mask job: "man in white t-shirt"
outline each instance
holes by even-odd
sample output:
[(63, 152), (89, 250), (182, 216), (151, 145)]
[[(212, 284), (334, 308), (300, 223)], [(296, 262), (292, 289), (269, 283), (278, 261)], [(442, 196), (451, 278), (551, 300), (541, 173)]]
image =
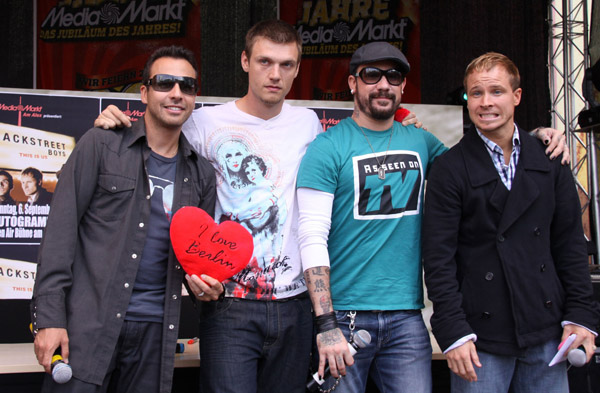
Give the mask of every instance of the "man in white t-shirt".
[[(246, 46), (241, 58), (242, 67), (249, 75), (248, 93), (240, 99), (221, 105), (197, 109), (182, 130), (192, 145), (213, 164), (217, 172), (217, 187), (218, 199), (215, 217), (217, 222), (232, 220), (246, 227), (254, 239), (254, 255), (247, 267), (231, 279), (220, 283), (210, 277), (188, 277), (188, 283), (198, 299), (203, 301), (200, 334), (201, 366), (201, 384), (203, 392), (304, 392), (310, 354), (312, 331), (311, 303), (307, 293), (297, 240), (297, 204), (295, 198), (296, 173), (307, 146), (322, 128), (316, 114), (311, 110), (286, 104), (284, 100), (298, 72), (301, 53), (301, 40), (294, 28), (281, 20), (258, 22), (246, 35)], [(128, 124), (129, 120), (115, 107), (109, 107), (96, 121), (96, 126), (113, 127)]]

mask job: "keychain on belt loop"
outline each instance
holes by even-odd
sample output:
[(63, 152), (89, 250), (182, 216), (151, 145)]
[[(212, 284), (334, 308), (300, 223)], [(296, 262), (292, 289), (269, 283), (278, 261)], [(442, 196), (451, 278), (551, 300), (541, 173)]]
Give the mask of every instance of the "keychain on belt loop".
[(349, 339), (350, 343), (353, 339), (355, 327), (356, 311), (349, 311), (347, 315), (348, 315), (350, 319), (349, 326), (350, 335)]

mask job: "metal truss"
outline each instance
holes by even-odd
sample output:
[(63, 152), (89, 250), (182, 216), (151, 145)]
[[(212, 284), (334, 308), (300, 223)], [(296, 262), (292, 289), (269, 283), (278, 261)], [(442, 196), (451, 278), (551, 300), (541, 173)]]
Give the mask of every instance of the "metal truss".
[[(582, 218), (586, 235), (597, 249), (600, 241), (598, 198), (597, 147), (594, 133), (590, 128), (583, 130), (578, 128), (577, 116), (581, 110), (588, 108), (588, 104), (582, 94), (582, 86), (585, 70), (589, 66), (588, 45), (588, 23), (590, 10), (586, 0), (550, 0), (548, 10), (549, 38), (549, 66), (552, 124), (554, 128), (565, 130), (571, 154), (571, 167), (574, 174), (582, 206)], [(598, 264), (598, 251), (593, 251), (593, 263)]]

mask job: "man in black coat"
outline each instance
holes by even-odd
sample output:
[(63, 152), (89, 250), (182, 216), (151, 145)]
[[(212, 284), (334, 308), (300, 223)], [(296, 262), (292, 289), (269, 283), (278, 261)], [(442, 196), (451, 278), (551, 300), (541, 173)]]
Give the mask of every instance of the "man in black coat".
[(512, 383), (514, 391), (567, 392), (568, 384), (565, 363), (548, 367), (560, 343), (572, 334), (578, 335), (571, 347), (585, 346), (588, 362), (593, 354), (598, 309), (593, 297), (578, 197), (569, 167), (547, 159), (542, 144), (514, 124), (514, 110), (521, 98), (520, 79), (517, 68), (511, 60), (497, 53), (487, 53), (474, 60), (466, 69), (464, 83), (468, 98), (469, 115), (474, 125), (458, 144), (434, 163), (428, 178), (423, 227), (423, 249), (426, 285), (435, 310), (431, 320), (433, 332), (448, 361), (452, 374), (452, 390), (463, 392), (507, 392)]

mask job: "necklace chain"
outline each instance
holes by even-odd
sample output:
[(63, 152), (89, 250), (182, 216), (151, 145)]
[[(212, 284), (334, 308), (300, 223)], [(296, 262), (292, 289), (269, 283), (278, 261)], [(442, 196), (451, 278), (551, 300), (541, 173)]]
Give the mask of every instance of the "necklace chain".
[(384, 165), (387, 158), (388, 153), (391, 143), (393, 132), (393, 125), (390, 132), (390, 136), (384, 157), (381, 163), (380, 163), (374, 150), (366, 134), (361, 126), (358, 127), (365, 138), (370, 147), (377, 162), (378, 166), (378, 177), (380, 180), (384, 180), (386, 176), (386, 171)]

